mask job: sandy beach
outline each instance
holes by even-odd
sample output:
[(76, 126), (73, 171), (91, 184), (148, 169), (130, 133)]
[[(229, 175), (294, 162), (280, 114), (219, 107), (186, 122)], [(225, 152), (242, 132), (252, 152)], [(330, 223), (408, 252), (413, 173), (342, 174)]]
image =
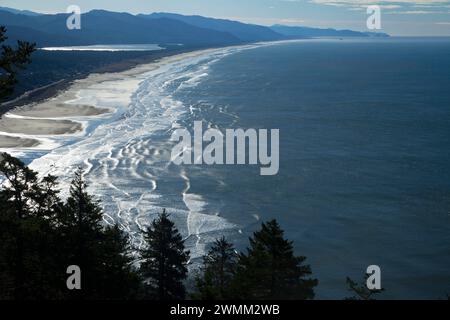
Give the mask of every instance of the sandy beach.
[(8, 136), (2, 135), (0, 138), (0, 148), (31, 148), (36, 146), (39, 145), (39, 141), (31, 139), (25, 139), (17, 137)]
[[(6, 152), (8, 149), (41, 148), (41, 137), (76, 134), (84, 130), (84, 123), (99, 116), (106, 115), (113, 113), (120, 108), (126, 108), (130, 101), (132, 95), (145, 78), (144, 74), (156, 70), (162, 66), (185, 59), (192, 58), (220, 49), (205, 49), (182, 53), (165, 57), (149, 63), (141, 64), (127, 70), (118, 72), (92, 73), (85, 78), (73, 81), (65, 90), (57, 92), (46, 100), (27, 104), (13, 109), (1, 116), (0, 121), (0, 149)], [(99, 97), (104, 101), (109, 101), (108, 106), (91, 105), (82, 103), (82, 96), (89, 96), (90, 91), (95, 93), (94, 98)]]
[(97, 108), (92, 106), (86, 105), (69, 105), (61, 103), (48, 103), (44, 104), (40, 104), (33, 106), (27, 106), (14, 110), (14, 115), (20, 116), (37, 118), (48, 117), (65, 117), (88, 116), (94, 116), (110, 112), (111, 111), (107, 109)]
[(55, 120), (39, 119), (7, 118), (0, 122), (0, 132), (13, 133), (31, 135), (51, 135), (72, 134), (82, 129), (82, 124), (68, 120)]

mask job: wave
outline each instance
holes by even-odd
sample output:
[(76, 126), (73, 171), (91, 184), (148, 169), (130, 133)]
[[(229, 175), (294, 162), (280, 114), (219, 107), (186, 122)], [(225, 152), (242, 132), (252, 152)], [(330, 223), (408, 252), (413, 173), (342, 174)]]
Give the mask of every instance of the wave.
[[(211, 65), (232, 53), (271, 44), (258, 44), (244, 46), (209, 50), (200, 55), (188, 54), (184, 59), (168, 58), (169, 63), (160, 63), (158, 68), (142, 69), (140, 73), (130, 72), (126, 77), (113, 73), (108, 81), (90, 81), (88, 86), (82, 86), (63, 103), (85, 105), (114, 110), (112, 114), (92, 117), (88, 120), (81, 118), (71, 119), (77, 121), (83, 121), (84, 131), (80, 134), (69, 136), (38, 137), (45, 143), (46, 150), (14, 150), (13, 154), (29, 160), (31, 168), (42, 175), (51, 174), (59, 177), (62, 198), (68, 196), (69, 185), (76, 169), (80, 167), (84, 169), (90, 193), (95, 195), (101, 202), (105, 213), (103, 219), (106, 224), (117, 224), (130, 235), (133, 244), (137, 250), (143, 245), (142, 232), (163, 209), (167, 209), (191, 252), (191, 261), (199, 261), (210, 243), (225, 233), (240, 232), (240, 227), (222, 217), (220, 213), (220, 205), (212, 205), (200, 194), (193, 191), (191, 178), (187, 170), (170, 162), (170, 155), (173, 144), (170, 140), (172, 131), (181, 127), (190, 127), (195, 120), (203, 120), (210, 127), (218, 127), (207, 115), (212, 109), (235, 122), (240, 117), (228, 111), (226, 107), (186, 105), (179, 97), (208, 78)], [(217, 184), (224, 183), (218, 179)]]
[[(184, 168), (170, 164), (170, 153), (173, 145), (170, 139), (172, 131), (182, 126), (192, 115), (188, 106), (173, 97), (181, 90), (198, 85), (208, 77), (208, 68), (221, 58), (239, 49), (235, 48), (218, 50), (201, 56), (173, 62), (147, 73), (140, 79), (125, 79), (118, 82), (98, 83), (78, 91), (75, 99), (67, 102), (111, 108), (117, 111), (110, 119), (102, 119), (101, 123), (91, 129), (86, 129), (86, 135), (54, 150), (32, 161), (29, 166), (41, 174), (50, 173), (60, 177), (63, 198), (67, 195), (72, 174), (79, 166), (84, 169), (90, 192), (101, 201), (104, 209), (104, 221), (108, 224), (118, 223), (120, 227), (131, 235), (132, 242), (137, 249), (142, 245), (141, 231), (147, 227), (156, 216), (164, 208), (169, 212), (177, 227), (184, 238), (194, 260), (202, 256), (207, 246), (223, 231), (238, 228), (215, 212), (206, 212), (207, 204), (201, 195), (190, 192), (190, 179)], [(136, 81), (140, 81), (136, 89), (129, 98), (129, 93)]]
[[(186, 246), (191, 252), (191, 260), (199, 260), (210, 243), (223, 234), (232, 230), (239, 232), (240, 228), (220, 215), (220, 208), (209, 205), (203, 196), (192, 191), (191, 179), (185, 169), (170, 162), (170, 155), (173, 144), (170, 140), (171, 134), (177, 128), (190, 126), (194, 120), (205, 120), (209, 127), (216, 126), (207, 119), (208, 108), (202, 110), (191, 105), (186, 105), (174, 96), (200, 84), (208, 78), (210, 66), (221, 59), (236, 52), (261, 46), (266, 44), (244, 46), (210, 50), (200, 55), (192, 55), (180, 60), (175, 58), (157, 68), (144, 69), (138, 74), (132, 72), (126, 77), (115, 75), (109, 81), (93, 82), (89, 86), (79, 88), (74, 96), (65, 102), (115, 110), (108, 116), (101, 116), (87, 122), (82, 136), (45, 138), (48, 148), (60, 145), (47, 153), (16, 151), (22, 157), (30, 156), (30, 167), (43, 175), (50, 173), (59, 177), (63, 197), (67, 196), (71, 179), (75, 170), (80, 167), (84, 169), (90, 192), (101, 201), (105, 213), (103, 219), (106, 224), (117, 224), (130, 234), (133, 245), (139, 250), (143, 242), (141, 233), (163, 209), (167, 210), (186, 242)], [(239, 117), (231, 113), (223, 106), (217, 111), (235, 121)]]

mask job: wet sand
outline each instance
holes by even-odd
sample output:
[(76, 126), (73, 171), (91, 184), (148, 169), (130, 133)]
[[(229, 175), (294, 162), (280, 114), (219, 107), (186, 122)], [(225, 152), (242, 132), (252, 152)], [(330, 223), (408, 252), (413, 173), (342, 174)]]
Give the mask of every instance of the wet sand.
[[(31, 135), (51, 135), (72, 134), (78, 131), (82, 130), (82, 124), (68, 120), (57, 120), (35, 119), (9, 118), (5, 118), (0, 121), (0, 132), (13, 133)], [(5, 135), (0, 140), (1, 141)]]
[(86, 116), (95, 116), (110, 112), (110, 110), (108, 109), (97, 108), (92, 106), (86, 105), (73, 105), (58, 103), (53, 104), (49, 103), (47, 104), (41, 104), (33, 106), (27, 106), (15, 109), (14, 111), (14, 115), (21, 116), (37, 118), (52, 118)]
[[(30, 148), (35, 147), (39, 145), (39, 141), (31, 139), (22, 138), (9, 136), (2, 135), (1, 137), (0, 135), (0, 148)], [(1, 154), (0, 156), (0, 162), (1, 160)]]
[[(63, 90), (55, 91), (55, 95), (43, 101), (37, 102), (31, 102), (23, 106), (17, 107), (2, 115), (0, 119), (0, 148), (6, 149), (11, 148), (31, 148), (39, 146), (39, 136), (49, 136), (53, 135), (74, 134), (83, 130), (83, 125), (73, 118), (85, 117), (88, 122), (89, 117), (97, 117), (114, 111), (116, 106), (126, 107), (130, 103), (132, 94), (136, 91), (140, 83), (144, 79), (143, 75), (159, 68), (164, 65), (189, 58), (193, 58), (219, 49), (213, 48), (181, 53), (176, 55), (170, 55), (149, 63), (144, 63), (127, 70), (118, 72), (92, 73), (85, 78), (72, 81), (68, 87)], [(111, 109), (102, 108), (90, 105), (76, 104), (79, 92), (94, 90), (96, 95), (105, 97), (112, 102)], [(11, 137), (16, 134), (16, 137)]]

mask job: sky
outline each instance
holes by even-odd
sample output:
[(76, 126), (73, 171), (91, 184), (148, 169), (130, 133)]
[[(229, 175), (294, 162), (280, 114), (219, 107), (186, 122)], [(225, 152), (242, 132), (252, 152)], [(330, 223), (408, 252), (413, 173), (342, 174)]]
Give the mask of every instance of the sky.
[(0, 6), (24, 9), (45, 13), (65, 12), (68, 5), (78, 5), (83, 12), (98, 9), (133, 13), (170, 12), (185, 14), (195, 14), (219, 18), (224, 18), (265, 25), (280, 24), (319, 27), (327, 27), (365, 31), (372, 31), (367, 29), (366, 22), (369, 16), (366, 11), (368, 5), (377, 4), (381, 9), (381, 31), (398, 36), (450, 36), (450, 0), (335, 0), (125, 0), (0, 0)]

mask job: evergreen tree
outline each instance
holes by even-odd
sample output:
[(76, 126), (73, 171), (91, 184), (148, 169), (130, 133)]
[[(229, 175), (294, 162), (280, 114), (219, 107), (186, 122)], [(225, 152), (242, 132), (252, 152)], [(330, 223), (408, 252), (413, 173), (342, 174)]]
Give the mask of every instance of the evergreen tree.
[(0, 192), (0, 262), (4, 267), (1, 277), (6, 279), (1, 290), (7, 295), (12, 295), (16, 299), (25, 299), (44, 298), (59, 293), (58, 289), (52, 290), (55, 280), (54, 273), (57, 268), (55, 261), (52, 257), (56, 243), (54, 239), (55, 232), (51, 224), (52, 218), (60, 208), (60, 203), (56, 194), (56, 178), (49, 176), (39, 180), (36, 173), (29, 169), (19, 160), (7, 154), (1, 154), (0, 171), (5, 180)]
[[(8, 190), (1, 190), (0, 199), (0, 299), (19, 298), (25, 298), (24, 276), (25, 272), (24, 267), (24, 261), (23, 234), (21, 220), (26, 208), (19, 208), (19, 203), (24, 204), (22, 200), (22, 191), (14, 190), (13, 186)], [(5, 45), (1, 46), (0, 63), (0, 102), (13, 93), (14, 87), (17, 82), (16, 77), (18, 69), (23, 68), (26, 64), (30, 62), (30, 56), (35, 49), (35, 45), (19, 41), (17, 50)], [(0, 172), (3, 174), (14, 174), (12, 170), (15, 167), (20, 169), (21, 173), (27, 175), (31, 178), (31, 172), (23, 172), (24, 166), (5, 153), (0, 155)], [(5, 26), (0, 26), (0, 45), (7, 39)], [(14, 272), (10, 270), (13, 265), (17, 267)], [(10, 206), (14, 202), (15, 212)], [(10, 196), (20, 196), (12, 199)], [(10, 176), (8, 179), (17, 180)], [(10, 192), (16, 193), (13, 195)]]
[[(24, 68), (30, 61), (30, 56), (35, 50), (35, 45), (27, 42), (19, 41), (16, 49), (5, 45), (1, 46), (0, 63), (0, 101), (6, 98), (13, 93), (14, 87), (17, 82), (16, 78), (18, 70)], [(6, 34), (7, 29), (3, 26), (0, 26), (0, 44), (4, 42), (7, 39)]]
[(75, 176), (70, 187), (70, 197), (68, 198), (65, 206), (66, 214), (63, 218), (63, 222), (66, 226), (70, 226), (77, 230), (79, 237), (84, 234), (88, 236), (97, 236), (102, 228), (101, 222), (102, 220), (102, 211), (100, 205), (100, 203), (87, 193), (87, 185), (83, 177), (83, 172), (80, 167), (75, 173)]
[(81, 269), (82, 277), (82, 290), (74, 290), (71, 294), (72, 298), (81, 299), (91, 299), (97, 297), (98, 284), (97, 279), (98, 274), (97, 258), (99, 254), (99, 248), (98, 244), (102, 236), (102, 211), (97, 201), (87, 193), (87, 185), (83, 178), (83, 173), (81, 169), (78, 169), (72, 182), (70, 188), (70, 195), (65, 203), (63, 213), (59, 218), (61, 227), (63, 242), (66, 246), (66, 268), (70, 265), (76, 265)]
[(100, 254), (98, 258), (101, 263), (97, 278), (97, 288), (101, 290), (98, 294), (100, 298), (105, 299), (121, 300), (140, 299), (143, 294), (142, 290), (141, 279), (138, 274), (133, 265), (133, 260), (131, 256), (130, 242), (128, 237), (117, 225), (105, 227), (101, 241), (99, 244), (100, 250)]
[(78, 168), (70, 188), (70, 196), (67, 200), (61, 220), (63, 234), (65, 238), (63, 242), (67, 244), (66, 256), (70, 256), (65, 266), (76, 265), (80, 267), (82, 275), (82, 290), (73, 292), (72, 297), (78, 299), (130, 299), (138, 297), (140, 292), (140, 281), (137, 271), (133, 268), (130, 253), (128, 236), (123, 233), (117, 225), (113, 227), (104, 227), (102, 223), (103, 213), (99, 202), (87, 193), (87, 185), (83, 178), (83, 171)]
[(311, 266), (303, 264), (306, 258), (301, 256), (295, 256), (292, 242), (283, 238), (283, 231), (275, 220), (272, 221), (262, 224), (262, 229), (254, 233), (252, 238), (250, 238), (250, 246), (247, 250), (247, 254), (241, 254), (239, 257), (237, 274), (234, 280), (234, 293), (236, 298), (251, 299), (293, 299), (298, 300), (314, 298), (314, 288), (318, 283), (317, 279), (305, 278), (311, 274)]
[(223, 237), (220, 239), (216, 240), (206, 256), (203, 257), (202, 275), (196, 278), (196, 287), (198, 292), (192, 298), (204, 300), (223, 300), (230, 297), (230, 287), (237, 268), (237, 255), (235, 251), (234, 246)]
[(184, 299), (186, 292), (183, 282), (187, 276), (187, 264), (189, 257), (189, 251), (185, 251), (184, 242), (180, 234), (169, 217), (165, 210), (164, 210), (145, 232), (144, 236), (147, 246), (141, 251), (142, 259), (140, 270), (142, 276), (146, 282), (146, 289), (148, 298), (155, 298), (161, 300), (173, 300)]

